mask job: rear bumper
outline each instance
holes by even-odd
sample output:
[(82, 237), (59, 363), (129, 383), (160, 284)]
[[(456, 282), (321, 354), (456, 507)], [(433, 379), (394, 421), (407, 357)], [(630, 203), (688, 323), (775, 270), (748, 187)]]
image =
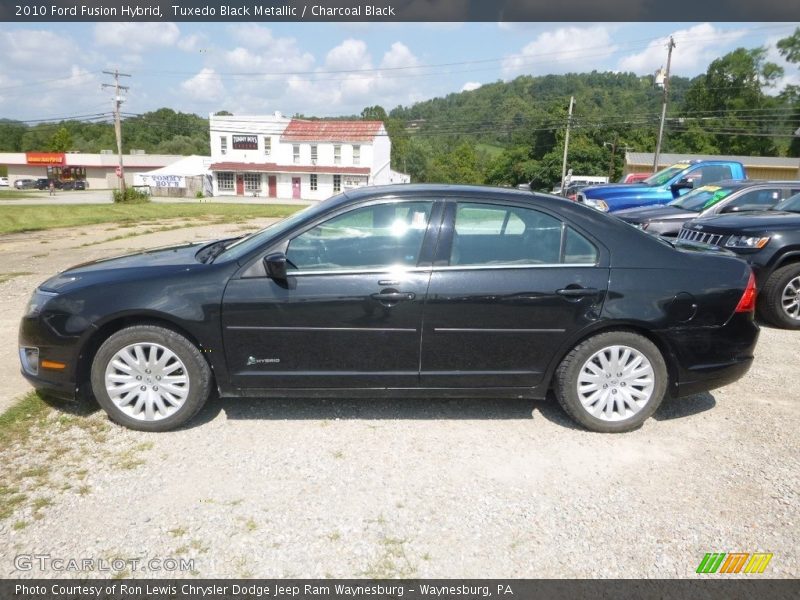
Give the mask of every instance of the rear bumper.
[(721, 387), (736, 381), (745, 375), (751, 367), (760, 329), (753, 319), (753, 314), (735, 314), (724, 326), (669, 332), (664, 335), (672, 353), (673, 363), (671, 377), (670, 396), (685, 396)]

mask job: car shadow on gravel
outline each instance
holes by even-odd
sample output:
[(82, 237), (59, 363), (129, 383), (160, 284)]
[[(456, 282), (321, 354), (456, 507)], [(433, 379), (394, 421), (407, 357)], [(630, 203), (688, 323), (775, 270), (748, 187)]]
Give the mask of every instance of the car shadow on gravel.
[(222, 411), (228, 419), (265, 420), (316, 420), (339, 419), (368, 420), (454, 420), (473, 419), (498, 420), (532, 419), (534, 407), (550, 403), (524, 399), (424, 399), (420, 398), (382, 399), (370, 399), (262, 398), (224, 398), (213, 397), (193, 420), (184, 427), (189, 428), (200, 426), (215, 419)]
[(710, 392), (705, 392), (682, 398), (671, 398), (667, 397), (653, 415), (654, 420), (662, 421), (690, 417), (712, 409), (716, 406), (716, 400)]

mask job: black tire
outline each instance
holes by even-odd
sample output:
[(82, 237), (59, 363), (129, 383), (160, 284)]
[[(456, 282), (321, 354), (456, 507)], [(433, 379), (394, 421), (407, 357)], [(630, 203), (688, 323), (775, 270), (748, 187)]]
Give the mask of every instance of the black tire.
[[(139, 325), (128, 327), (113, 334), (100, 346), (92, 362), (91, 375), (91, 388), (98, 402), (112, 420), (129, 428), (142, 431), (166, 431), (180, 426), (196, 415), (209, 397), (212, 379), (211, 369), (195, 345), (180, 334), (169, 329), (153, 325)], [(115, 404), (106, 389), (105, 378), (106, 369), (115, 355), (125, 348), (137, 344), (156, 344), (172, 352), (183, 365), (178, 374), (185, 374), (188, 378), (188, 393), (178, 408), (170, 414), (156, 420), (147, 420), (130, 416)]]
[[(630, 431), (638, 428), (654, 413), (663, 399), (667, 388), (668, 376), (665, 361), (659, 349), (648, 339), (635, 333), (624, 331), (613, 331), (598, 334), (582, 342), (566, 355), (556, 370), (554, 386), (556, 397), (566, 413), (582, 426), (591, 431), (603, 433), (617, 433)], [(653, 383), (649, 398), (645, 400), (637, 412), (628, 417), (615, 420), (602, 419), (593, 415), (582, 403), (579, 395), (578, 384), (581, 372), (595, 354), (612, 346), (624, 346), (634, 350), (647, 359), (653, 372)], [(609, 379), (608, 385), (612, 387), (614, 395), (620, 391), (620, 396), (612, 397), (618, 406), (617, 398), (623, 398), (621, 386), (623, 380)]]
[(792, 281), (800, 277), (800, 263), (793, 263), (781, 267), (773, 272), (768, 279), (757, 299), (757, 307), (759, 315), (765, 321), (777, 327), (788, 329), (800, 329), (800, 317), (794, 318), (784, 309), (782, 301), (784, 292)]

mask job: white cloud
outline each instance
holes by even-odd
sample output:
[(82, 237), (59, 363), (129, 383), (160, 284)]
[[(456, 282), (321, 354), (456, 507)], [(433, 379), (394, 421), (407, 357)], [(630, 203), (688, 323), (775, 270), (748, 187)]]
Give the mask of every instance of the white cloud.
[(73, 40), (50, 31), (38, 30), (18, 30), (14, 31), (0, 31), (0, 55), (2, 55), (5, 69), (34, 69), (38, 73), (58, 72), (62, 68), (69, 65), (73, 57), (80, 54), (78, 46)]
[(180, 38), (180, 31), (176, 23), (127, 23), (114, 22), (110, 23), (96, 23), (94, 30), (94, 39), (96, 44), (100, 46), (120, 47), (129, 52), (138, 53), (162, 47), (168, 47), (176, 45)]
[(482, 85), (481, 83), (477, 82), (467, 82), (462, 86), (461, 91), (472, 91), (477, 89), (481, 87)]
[(541, 33), (518, 53), (504, 58), (502, 66), (503, 75), (510, 78), (518, 75), (537, 71), (551, 73), (572, 70), (585, 70), (588, 60), (599, 61), (612, 55), (617, 49), (611, 38), (612, 26), (596, 25), (587, 27), (568, 26)]
[[(676, 45), (672, 55), (671, 73), (683, 76), (691, 76), (702, 72), (710, 62), (724, 53), (726, 47), (747, 33), (744, 29), (726, 31), (719, 29), (707, 22), (685, 29), (676, 31), (672, 34)], [(624, 71), (631, 71), (638, 74), (654, 73), (659, 67), (666, 66), (668, 35), (651, 42), (645, 50), (622, 58), (619, 62), (619, 70)]]
[(190, 95), (205, 98), (203, 99), (214, 100), (222, 98), (225, 93), (225, 87), (219, 74), (210, 68), (203, 68), (193, 77), (181, 83), (181, 88)]

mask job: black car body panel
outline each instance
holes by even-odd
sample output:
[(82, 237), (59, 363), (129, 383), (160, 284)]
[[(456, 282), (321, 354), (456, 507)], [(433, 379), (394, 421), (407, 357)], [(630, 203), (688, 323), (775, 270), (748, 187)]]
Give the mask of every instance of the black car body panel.
[[(85, 380), (94, 351), (109, 334), (133, 323), (158, 323), (177, 330), (197, 345), (211, 366), (221, 396), (451, 395), (545, 397), (561, 359), (580, 341), (600, 331), (629, 328), (651, 339), (663, 352), (669, 368), (671, 394), (689, 393), (733, 381), (749, 368), (759, 331), (750, 313), (734, 313), (750, 277), (750, 269), (735, 257), (703, 246), (681, 249), (585, 206), (536, 194), (494, 188), (404, 185), (368, 188), (344, 193), (260, 233), (244, 239), (213, 258), (215, 244), (189, 244), (79, 265), (43, 283), (40, 290), (54, 295), (21, 320), (20, 346), (40, 348), (40, 357), (65, 363), (65, 370), (24, 375), (37, 387), (70, 397)], [(321, 245), (316, 258), (321, 266), (290, 268), (285, 279), (268, 278), (264, 259), (277, 252), (305, 259), (309, 249), (294, 240), (359, 207), (390, 207), (399, 202), (424, 204), (415, 237), (420, 245), (418, 255), (405, 268), (387, 267), (327, 270), (324, 258), (332, 249)], [(501, 231), (494, 231), (478, 218), (459, 233), (455, 212), (476, 206), (475, 211), (506, 211)], [(512, 247), (504, 248), (513, 227), (522, 227), (538, 259), (530, 264), (515, 264)], [(366, 242), (343, 240), (336, 252), (355, 259)], [(511, 223), (512, 212), (540, 219), (536, 228)], [(477, 264), (488, 253), (501, 257), (497, 263)], [(369, 249), (376, 256), (383, 252), (380, 238)]]

